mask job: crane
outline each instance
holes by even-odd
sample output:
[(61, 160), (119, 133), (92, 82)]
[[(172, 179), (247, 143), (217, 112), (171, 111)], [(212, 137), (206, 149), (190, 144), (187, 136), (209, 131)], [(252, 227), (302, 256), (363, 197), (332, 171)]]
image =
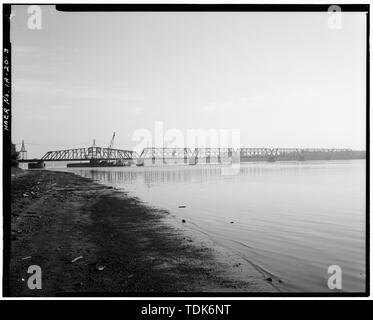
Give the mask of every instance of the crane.
[(108, 149), (112, 149), (114, 144), (115, 134), (115, 132), (114, 132), (109, 145), (108, 148)]

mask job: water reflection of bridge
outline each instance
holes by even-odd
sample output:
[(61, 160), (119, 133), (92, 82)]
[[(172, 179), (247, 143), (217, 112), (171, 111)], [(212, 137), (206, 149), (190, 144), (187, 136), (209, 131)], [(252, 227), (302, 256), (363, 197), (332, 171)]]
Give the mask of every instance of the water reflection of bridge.
[[(262, 164), (258, 163), (255, 165), (241, 165), (238, 172), (233, 175), (225, 175), (222, 170), (225, 166), (171, 166), (145, 167), (141, 170), (133, 170), (129, 168), (126, 170), (92, 170), (82, 169), (76, 172), (85, 177), (91, 178), (95, 180), (104, 181), (114, 186), (122, 186), (123, 184), (136, 185), (140, 185), (144, 184), (150, 188), (156, 185), (194, 184), (215, 183), (234, 183), (238, 181), (253, 180), (265, 183), (276, 183), (286, 177), (288, 182), (293, 181), (294, 184), (301, 184), (302, 180), (305, 176), (312, 177), (320, 173), (320, 168), (323, 164), (318, 165), (314, 163), (308, 166), (301, 166), (294, 163), (283, 163), (275, 165)], [(332, 166), (324, 166), (323, 169), (332, 172), (336, 169)]]

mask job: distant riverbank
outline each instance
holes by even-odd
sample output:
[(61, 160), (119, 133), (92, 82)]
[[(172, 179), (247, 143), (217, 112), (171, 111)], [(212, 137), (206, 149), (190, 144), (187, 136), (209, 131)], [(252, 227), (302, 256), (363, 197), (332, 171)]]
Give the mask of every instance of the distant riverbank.
[[(44, 296), (105, 294), (122, 295), (133, 295), (165, 293), (206, 292), (270, 292), (277, 291), (271, 282), (251, 266), (218, 258), (218, 253), (208, 246), (172, 227), (164, 221), (169, 212), (145, 206), (138, 199), (130, 197), (123, 192), (98, 184), (91, 180), (67, 172), (37, 171), (18, 171), (12, 175), (11, 195), (12, 199), (12, 238), (11, 243), (10, 286), (11, 296)], [(31, 265), (39, 265), (42, 270), (43, 289), (39, 290), (29, 290), (27, 284), (27, 268)], [(246, 282), (231, 272), (234, 268), (242, 270), (248, 275)]]

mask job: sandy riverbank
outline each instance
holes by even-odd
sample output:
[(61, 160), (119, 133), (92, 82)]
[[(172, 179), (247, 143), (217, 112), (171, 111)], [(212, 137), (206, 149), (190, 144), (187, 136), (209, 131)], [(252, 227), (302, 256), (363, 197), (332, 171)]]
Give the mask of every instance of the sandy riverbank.
[[(12, 175), (11, 191), (12, 195), (12, 238), (11, 242), (10, 285), (11, 296), (42, 296), (106, 294), (123, 295), (147, 295), (198, 292), (269, 292), (276, 291), (272, 283), (250, 266), (223, 257), (212, 248), (166, 223), (167, 212), (145, 206), (139, 199), (131, 198), (123, 192), (102, 185), (70, 173), (47, 171), (19, 171)], [(29, 290), (27, 284), (27, 268), (31, 265), (39, 265), (42, 270), (42, 290)], [(242, 278), (243, 273), (248, 275), (246, 279)]]

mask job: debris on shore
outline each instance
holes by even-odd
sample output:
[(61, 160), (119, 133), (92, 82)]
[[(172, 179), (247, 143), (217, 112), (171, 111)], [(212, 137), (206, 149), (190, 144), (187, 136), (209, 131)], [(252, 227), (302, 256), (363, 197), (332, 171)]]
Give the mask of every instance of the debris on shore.
[(95, 268), (99, 271), (102, 271), (107, 267), (103, 265), (99, 265)]
[(79, 256), (75, 258), (71, 261), (71, 263), (75, 263), (77, 261), (84, 258), (82, 257), (84, 256)]

